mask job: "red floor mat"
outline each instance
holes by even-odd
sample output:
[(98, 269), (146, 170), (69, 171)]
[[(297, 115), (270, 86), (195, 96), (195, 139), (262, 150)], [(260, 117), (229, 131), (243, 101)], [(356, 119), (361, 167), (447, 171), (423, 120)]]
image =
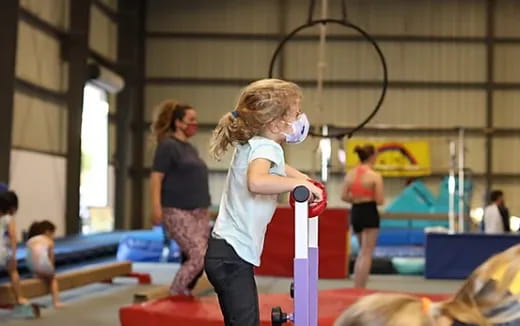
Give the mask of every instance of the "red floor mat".
[[(122, 326), (169, 326), (173, 325), (180, 326), (223, 326), (223, 321), (219, 306), (215, 297), (189, 300), (174, 298), (168, 298), (120, 308), (120, 320)], [(334, 290), (319, 291), (319, 326), (330, 326), (337, 317), (350, 305), (360, 297), (376, 291), (354, 289), (340, 289)], [(271, 307), (280, 305), (285, 312), (293, 312), (293, 303), (288, 294), (260, 294), (260, 304), (261, 326), (271, 326)], [(414, 295), (428, 297), (435, 301), (446, 299), (449, 295), (431, 294), (416, 294)]]

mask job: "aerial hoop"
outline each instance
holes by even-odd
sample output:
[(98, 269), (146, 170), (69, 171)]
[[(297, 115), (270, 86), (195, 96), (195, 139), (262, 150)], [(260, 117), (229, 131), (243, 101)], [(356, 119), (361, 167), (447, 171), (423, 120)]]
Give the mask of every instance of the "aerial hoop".
[(378, 44), (368, 33), (358, 26), (347, 21), (345, 11), (343, 15), (344, 20), (336, 19), (324, 19), (312, 20), (312, 14), (309, 15), (310, 19), (304, 24), (296, 28), (285, 37), (278, 45), (271, 59), (269, 69), (269, 78), (273, 78), (273, 72), (275, 63), (278, 56), (287, 42), (291, 40), (296, 34), (305, 29), (320, 24), (334, 24), (346, 27), (356, 31), (363, 36), (365, 40), (369, 42), (373, 47), (377, 54), (381, 64), (383, 74), (381, 84), (381, 92), (379, 98), (375, 107), (369, 115), (360, 123), (355, 127), (349, 130), (343, 130), (325, 135), (318, 133), (310, 132), (311, 135), (326, 138), (336, 138), (340, 139), (346, 136), (349, 138), (356, 132), (363, 128), (377, 113), (382, 105), (386, 94), (388, 83), (388, 76), (386, 60)]

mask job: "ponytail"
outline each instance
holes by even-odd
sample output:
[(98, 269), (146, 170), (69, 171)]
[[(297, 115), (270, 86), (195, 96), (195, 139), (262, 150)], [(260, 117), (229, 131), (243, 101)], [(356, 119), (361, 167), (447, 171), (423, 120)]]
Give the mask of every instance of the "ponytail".
[(44, 234), (47, 232), (55, 232), (56, 228), (56, 226), (51, 222), (47, 220), (43, 220), (45, 221), (38, 222), (34, 222), (30, 225), (28, 233), (28, 239), (39, 235)]
[(240, 143), (244, 143), (254, 136), (254, 133), (249, 129), (248, 129), (244, 120), (240, 118), (238, 111), (233, 111), (235, 112), (227, 113), (221, 117), (218, 124), (213, 133), (210, 145), (210, 154), (215, 160), (220, 160), (230, 146), (236, 142)]
[(375, 148), (372, 144), (368, 144), (363, 146), (358, 146), (360, 145), (355, 146), (354, 151), (358, 155), (359, 159), (362, 163), (367, 161), (371, 156), (375, 154)]
[(29, 239), (36, 236), (41, 234), (40, 222), (34, 222), (30, 225), (28, 233), (28, 239)]
[(165, 100), (158, 105), (156, 109), (156, 116), (152, 124), (151, 129), (157, 143), (158, 143), (170, 135), (172, 131), (175, 131), (175, 121), (183, 119), (185, 115), (187, 110), (192, 109), (192, 107), (188, 105), (180, 103), (174, 100)]

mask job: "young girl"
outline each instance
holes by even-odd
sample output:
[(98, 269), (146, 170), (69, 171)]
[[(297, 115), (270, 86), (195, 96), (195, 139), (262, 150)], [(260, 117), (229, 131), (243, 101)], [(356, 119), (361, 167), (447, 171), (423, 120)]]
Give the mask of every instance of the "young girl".
[(55, 276), (54, 257), (54, 235), (56, 228), (53, 223), (45, 220), (41, 222), (34, 222), (29, 229), (29, 239), (27, 242), (27, 254), (26, 258), (29, 269), (38, 277), (46, 281), (49, 285), (52, 296), (54, 308), (58, 308), (62, 306), (62, 304), (59, 300), (59, 294), (58, 283)]
[(371, 268), (373, 251), (376, 245), (379, 230), (380, 220), (377, 205), (382, 205), (384, 200), (383, 187), (383, 181), (381, 175), (372, 169), (376, 161), (376, 151), (374, 145), (367, 145), (363, 146), (356, 146), (355, 151), (359, 157), (360, 163), (358, 166), (348, 172), (345, 178), (345, 182), (341, 199), (352, 204), (350, 217), (353, 230), (356, 235), (360, 246), (360, 250), (355, 263), (354, 278), (354, 286), (357, 288), (365, 288)]
[(419, 325), (424, 326), (455, 326), (470, 325), (486, 326), (497, 325), (520, 326), (520, 245), (517, 245), (489, 259), (473, 272), (453, 298), (444, 302), (432, 303), (428, 299), (399, 294), (375, 294), (364, 297), (346, 310), (335, 322), (335, 326), (356, 326), (360, 325), (377, 326)]
[(17, 247), (16, 231), (15, 222), (13, 217), (18, 209), (18, 196), (12, 191), (5, 191), (0, 194), (0, 269), (6, 269), (10, 277), (12, 287), (16, 301), (20, 304), (24, 304), (28, 301), (21, 295), (20, 282), (20, 278), (17, 269), (16, 251)]
[(312, 192), (315, 201), (320, 201), (323, 195), (320, 189), (308, 181), (308, 177), (285, 163), (282, 143), (300, 143), (306, 138), (309, 128), (307, 117), (301, 111), (300, 106), (301, 92), (298, 86), (289, 82), (273, 79), (255, 81), (244, 89), (234, 111), (223, 116), (214, 132), (210, 152), (218, 160), (230, 145), (235, 145), (235, 150), (222, 196), (217, 219), (209, 242), (205, 260), (205, 269), (209, 280), (216, 290), (226, 325), (240, 326), (259, 325), (259, 312), (257, 292), (253, 268), (260, 265), (260, 261), (266, 228), (272, 217), (277, 205), (278, 194), (291, 191), (297, 186), (304, 185)]

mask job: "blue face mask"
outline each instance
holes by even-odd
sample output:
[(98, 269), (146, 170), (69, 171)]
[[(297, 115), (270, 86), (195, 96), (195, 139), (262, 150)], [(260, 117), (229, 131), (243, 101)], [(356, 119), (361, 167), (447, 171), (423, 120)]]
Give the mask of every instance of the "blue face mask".
[(298, 119), (294, 121), (290, 124), (292, 128), (293, 132), (288, 134), (284, 133), (287, 143), (296, 144), (303, 142), (306, 138), (308, 134), (310, 127), (309, 121), (306, 115), (303, 112), (298, 118)]

